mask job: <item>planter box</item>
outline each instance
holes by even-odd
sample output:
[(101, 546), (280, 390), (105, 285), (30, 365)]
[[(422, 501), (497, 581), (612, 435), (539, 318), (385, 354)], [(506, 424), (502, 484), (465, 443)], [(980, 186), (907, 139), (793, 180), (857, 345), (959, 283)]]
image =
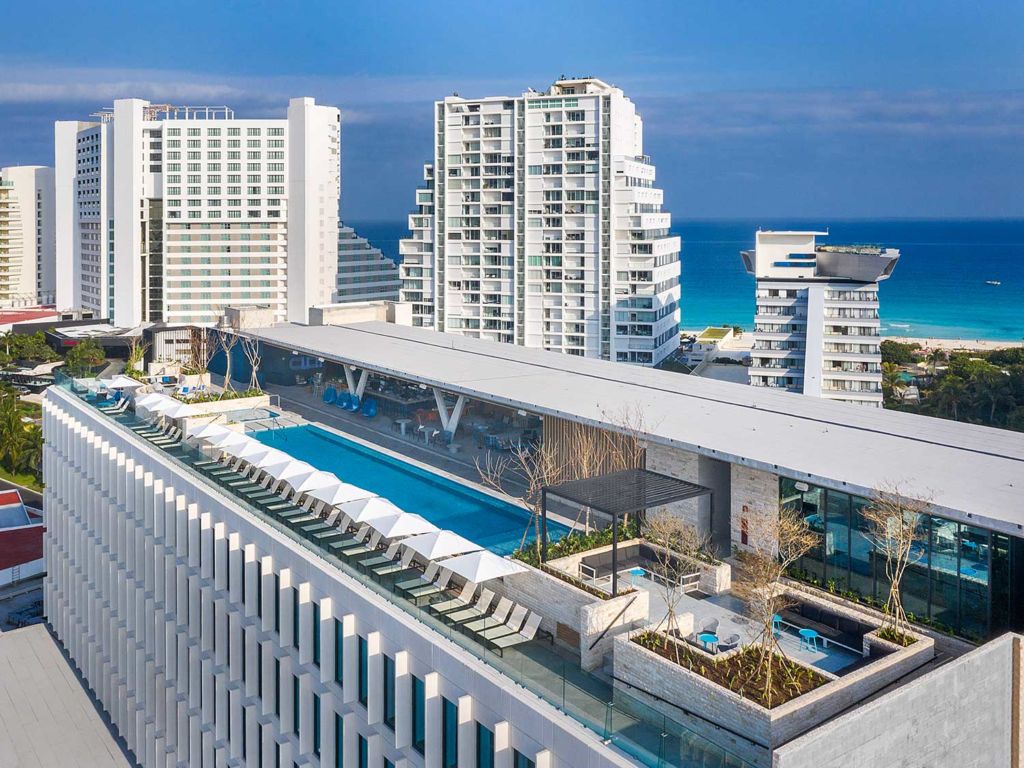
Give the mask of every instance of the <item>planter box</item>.
[(669, 702), (678, 703), (682, 708), (699, 712), (701, 716), (770, 749), (789, 741), (868, 697), (931, 660), (934, 655), (934, 641), (918, 634), (917, 641), (906, 648), (883, 640), (870, 632), (865, 638), (866, 650), (876, 647), (888, 654), (841, 677), (815, 670), (825, 676), (835, 679), (770, 710), (654, 653), (631, 641), (628, 636), (618, 636), (614, 643), (614, 671), (616, 680), (652, 695), (644, 698), (655, 708), (671, 716), (677, 716)]
[(611, 651), (614, 637), (649, 622), (649, 596), (647, 592), (639, 590), (607, 599), (594, 596), (561, 579), (530, 566), (530, 571), (506, 577), (497, 591), (543, 616), (541, 629), (552, 633), (560, 644), (580, 653), (580, 662), (584, 669), (592, 670), (601, 666), (604, 656)]

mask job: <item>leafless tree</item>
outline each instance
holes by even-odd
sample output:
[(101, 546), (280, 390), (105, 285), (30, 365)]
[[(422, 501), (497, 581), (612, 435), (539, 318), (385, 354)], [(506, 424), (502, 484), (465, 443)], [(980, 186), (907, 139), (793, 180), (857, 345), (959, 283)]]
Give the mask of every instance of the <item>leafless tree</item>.
[(817, 544), (819, 539), (796, 509), (786, 505), (780, 511), (769, 508), (756, 508), (748, 512), (746, 517), (748, 534), (752, 549), (743, 553), (739, 560), (739, 577), (734, 584), (734, 592), (744, 600), (751, 618), (759, 625), (759, 659), (755, 674), (763, 672), (765, 682), (764, 701), (770, 709), (773, 692), (774, 658), (776, 654), (785, 656), (773, 630), (774, 617), (795, 603), (787, 595), (782, 583), (783, 578), (790, 567)]
[(191, 328), (189, 340), (189, 351), (190, 355), (189, 366), (198, 374), (205, 374), (208, 370), (209, 362), (215, 350), (215, 346), (211, 341), (208, 331), (204, 328)]
[[(649, 567), (664, 599), (666, 612), (659, 629), (663, 626), (665, 630), (664, 642), (667, 649), (670, 636), (679, 637), (678, 606), (683, 596), (683, 579), (692, 573), (694, 566), (692, 561), (709, 548), (711, 535), (703, 535), (694, 527), (685, 523), (681, 518), (662, 509), (648, 516), (645, 526), (645, 538), (655, 545), (652, 549), (654, 558)], [(677, 663), (681, 663), (678, 644), (673, 643)]]
[[(638, 411), (630, 416), (631, 421), (611, 431), (565, 420), (560, 421), (557, 438), (546, 439), (538, 446), (517, 445), (507, 454), (499, 456), (489, 452), (483, 460), (476, 459), (477, 470), (484, 484), (521, 501), (531, 510), (531, 521), (523, 535), (520, 548), (524, 546), (531, 527), (535, 530), (536, 555), (539, 561), (541, 549), (540, 522), (542, 514), (542, 488), (573, 480), (642, 466), (644, 453), (640, 415)], [(581, 510), (581, 514), (589, 514), (589, 510)]]
[(251, 337), (242, 337), (241, 342), (242, 348), (251, 370), (249, 389), (253, 390), (260, 391), (261, 389), (258, 379), (258, 375), (261, 362), (261, 352), (258, 340)]
[(149, 343), (143, 341), (141, 335), (130, 337), (129, 344), (128, 353), (126, 361), (126, 372), (130, 373), (133, 372), (143, 373), (145, 355), (150, 346)]
[(217, 330), (217, 347), (224, 353), (225, 359), (225, 370), (223, 390), (220, 397), (229, 391), (233, 391), (233, 387), (231, 375), (233, 350), (238, 341), (238, 337), (235, 333), (223, 330)]
[(909, 497), (895, 484), (876, 491), (868, 505), (861, 513), (867, 527), (862, 533), (871, 544), (874, 551), (885, 560), (886, 575), (890, 585), (887, 600), (884, 607), (885, 619), (883, 627), (888, 627), (899, 635), (906, 635), (911, 628), (902, 602), (901, 587), (902, 579), (908, 567), (921, 559), (928, 534), (924, 525), (931, 501)]

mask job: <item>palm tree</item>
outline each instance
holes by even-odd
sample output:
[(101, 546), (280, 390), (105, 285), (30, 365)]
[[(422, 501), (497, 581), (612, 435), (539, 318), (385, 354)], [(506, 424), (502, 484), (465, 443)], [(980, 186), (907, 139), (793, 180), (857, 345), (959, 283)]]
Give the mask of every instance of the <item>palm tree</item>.
[(979, 402), (989, 405), (989, 411), (988, 424), (994, 424), (996, 411), (999, 406), (1005, 404), (1012, 407), (1014, 401), (1013, 394), (1008, 375), (998, 368), (990, 370), (985, 370), (975, 377), (974, 382), (975, 395)]
[(967, 382), (960, 376), (953, 374), (947, 374), (940, 381), (935, 391), (936, 405), (939, 410), (951, 413), (954, 420), (958, 420), (958, 407), (965, 397), (967, 392)]
[(882, 364), (882, 368), (883, 376), (882, 380), (883, 392), (891, 399), (896, 398), (904, 388), (904, 384), (900, 376), (901, 372), (900, 366), (895, 363), (888, 362)]
[(940, 348), (935, 348), (927, 355), (927, 360), (930, 365), (931, 373), (933, 377), (935, 376), (938, 364), (947, 361), (947, 354)]

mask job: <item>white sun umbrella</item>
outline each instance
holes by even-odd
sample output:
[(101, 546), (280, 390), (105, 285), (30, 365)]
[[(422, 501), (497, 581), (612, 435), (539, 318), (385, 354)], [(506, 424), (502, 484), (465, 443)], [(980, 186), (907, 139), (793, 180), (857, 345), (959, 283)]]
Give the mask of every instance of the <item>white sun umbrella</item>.
[(144, 383), (122, 374), (119, 374), (109, 379), (100, 379), (99, 383), (109, 389), (135, 389), (145, 386)]
[(511, 560), (499, 556), (486, 550), (465, 554), (443, 561), (443, 567), (466, 580), (476, 584), (510, 575), (527, 571), (526, 567)]
[(290, 483), (301, 481), (317, 470), (305, 462), (289, 457), (286, 459), (265, 467), (266, 471), (277, 480)]
[(438, 530), (433, 532), (413, 536), (403, 542), (404, 546), (416, 553), (428, 561), (481, 550), (479, 545), (449, 530)]
[(367, 524), (387, 539), (405, 538), (411, 536), (438, 531), (437, 527), (421, 516), (413, 513), (400, 513), (371, 519)]
[(216, 438), (224, 436), (233, 431), (222, 425), (210, 423), (190, 425), (186, 432), (188, 438), (200, 439), (209, 442)]
[(163, 416), (167, 418), (185, 418), (195, 416), (201, 414), (201, 410), (188, 404), (175, 401), (175, 404), (163, 411)]
[(351, 519), (352, 523), (357, 524), (367, 522), (375, 518), (402, 513), (403, 511), (388, 500), (382, 497), (376, 496), (345, 503), (340, 506), (341, 511)]
[(368, 499), (376, 495), (371, 492), (347, 483), (339, 481), (334, 485), (316, 489), (309, 492), (310, 497), (324, 502), (330, 506), (343, 505), (347, 503), (359, 500)]
[(307, 477), (297, 482), (291, 484), (295, 491), (301, 493), (308, 493), (321, 488), (328, 488), (339, 485), (340, 481), (333, 473), (317, 470)]
[(250, 462), (261, 469), (267, 469), (272, 466), (287, 460), (294, 460), (288, 454), (277, 449), (271, 449), (271, 451)]
[(275, 454), (286, 455), (276, 449), (263, 443), (256, 439), (250, 437), (249, 442), (239, 448), (235, 455), (239, 458), (241, 458), (252, 464), (265, 457)]
[(223, 453), (234, 455), (234, 451), (239, 450), (241, 446), (249, 443), (253, 439), (237, 432), (232, 431), (228, 434), (210, 441), (210, 446), (215, 448)]

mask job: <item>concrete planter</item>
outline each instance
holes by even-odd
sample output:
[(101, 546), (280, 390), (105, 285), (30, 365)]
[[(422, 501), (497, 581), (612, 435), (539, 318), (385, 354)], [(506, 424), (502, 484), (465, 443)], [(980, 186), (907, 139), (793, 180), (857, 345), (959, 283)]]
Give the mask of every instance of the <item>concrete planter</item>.
[(934, 641), (918, 634), (918, 641), (905, 648), (878, 638), (873, 632), (864, 637), (867, 652), (878, 649), (887, 655), (841, 677), (815, 670), (826, 677), (834, 677), (831, 681), (770, 710), (652, 652), (623, 636), (616, 637), (613, 654), (616, 683), (627, 683), (634, 694), (639, 690), (650, 695), (642, 697), (652, 706), (670, 716), (679, 716), (674, 703), (686, 710), (696, 711), (703, 717), (770, 749), (791, 740), (868, 697), (931, 660), (934, 655)]
[(528, 572), (506, 577), (499, 589), (504, 595), (543, 616), (541, 629), (552, 633), (558, 643), (579, 652), (582, 667), (589, 670), (600, 667), (605, 655), (611, 651), (613, 637), (649, 622), (649, 597), (646, 591), (640, 590), (607, 599), (596, 597), (554, 576), (531, 567)]

